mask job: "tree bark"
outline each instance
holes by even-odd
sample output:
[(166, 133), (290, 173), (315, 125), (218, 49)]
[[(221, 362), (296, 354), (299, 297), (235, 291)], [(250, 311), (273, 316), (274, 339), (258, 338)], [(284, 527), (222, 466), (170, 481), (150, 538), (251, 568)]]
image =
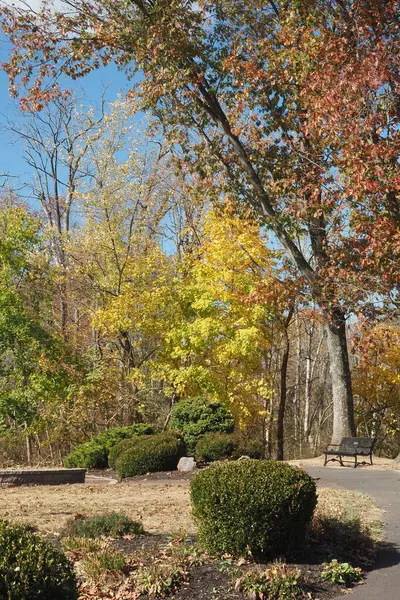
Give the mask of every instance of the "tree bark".
[(284, 339), (284, 350), (282, 358), (280, 373), (280, 398), (278, 410), (277, 425), (277, 461), (284, 461), (284, 425), (286, 408), (287, 394), (287, 378), (288, 366), (290, 351), (290, 341), (288, 329), (295, 309), (291, 307), (283, 325)]
[(347, 344), (346, 333), (345, 315), (340, 309), (335, 308), (325, 315), (325, 328), (326, 332), (332, 385), (333, 411), (333, 427), (331, 444), (339, 444), (343, 438), (356, 435), (354, 417), (352, 386)]
[(304, 434), (304, 438), (308, 444), (309, 443), (310, 423), (310, 418), (312, 378), (312, 355), (314, 331), (314, 322), (315, 321), (311, 320), (311, 325), (309, 330), (306, 329), (306, 333), (308, 338), (307, 343), (307, 353), (305, 359), (306, 364), (305, 383), (305, 394), (304, 415), (303, 430)]
[(277, 461), (284, 461), (284, 424), (286, 407), (287, 393), (287, 374), (290, 348), (289, 339), (286, 331), (285, 342), (285, 346), (282, 360), (280, 378), (280, 398), (278, 410), (277, 425)]

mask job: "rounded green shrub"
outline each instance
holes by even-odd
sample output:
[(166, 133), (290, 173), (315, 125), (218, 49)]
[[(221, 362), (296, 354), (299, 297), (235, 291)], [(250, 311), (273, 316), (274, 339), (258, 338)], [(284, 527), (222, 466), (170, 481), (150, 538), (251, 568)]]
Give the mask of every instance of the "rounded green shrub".
[(14, 524), (7, 521), (0, 521), (0, 598), (6, 600), (74, 600), (78, 598), (77, 584), (73, 568), (65, 555), (43, 540), (27, 526)]
[(191, 499), (194, 516), (198, 524), (200, 541), (211, 554), (221, 555), (227, 553), (235, 555), (246, 555), (249, 551), (255, 556), (264, 556), (270, 558), (284, 555), (296, 547), (303, 538), (317, 502), (316, 486), (314, 481), (305, 471), (281, 462), (249, 459), (241, 461), (214, 463), (197, 474), (191, 482)]
[(119, 456), (126, 450), (132, 447), (140, 441), (140, 438), (133, 438), (129, 439), (122, 440), (110, 449), (108, 456), (108, 463), (110, 468), (115, 469), (116, 467), (116, 461)]
[(204, 398), (199, 397), (182, 400), (173, 407), (169, 424), (169, 428), (173, 430), (177, 430), (182, 432), (187, 448), (188, 454), (194, 455), (197, 441), (203, 435), (209, 432), (231, 433), (234, 428), (234, 423), (232, 415), (225, 405), (218, 402), (210, 402)]
[(65, 467), (70, 468), (103, 469), (108, 466), (108, 454), (107, 449), (103, 446), (98, 444), (92, 440), (82, 444), (75, 448), (69, 455), (64, 458), (63, 463)]
[(186, 448), (184, 442), (180, 436), (173, 432), (166, 432), (156, 435), (143, 437), (134, 444), (123, 451), (116, 459), (115, 467), (118, 474), (122, 477), (130, 477), (144, 474), (151, 472), (167, 471), (176, 469), (178, 461), (185, 453)]
[(231, 434), (215, 433), (211, 432), (201, 437), (196, 444), (195, 455), (197, 462), (211, 462), (230, 458), (235, 448), (235, 437)]
[(71, 537), (86, 538), (95, 539), (101, 537), (120, 537), (126, 535), (142, 534), (144, 531), (143, 525), (139, 522), (133, 521), (126, 516), (118, 513), (111, 513), (109, 514), (86, 516), (80, 516), (69, 521), (65, 527), (64, 534)]
[(64, 459), (64, 466), (68, 468), (102, 469), (108, 467), (108, 456), (111, 449), (120, 441), (126, 439), (132, 439), (144, 435), (154, 434), (155, 431), (153, 427), (147, 424), (135, 424), (133, 425), (124, 427), (112, 428), (103, 432), (89, 441), (79, 445)]

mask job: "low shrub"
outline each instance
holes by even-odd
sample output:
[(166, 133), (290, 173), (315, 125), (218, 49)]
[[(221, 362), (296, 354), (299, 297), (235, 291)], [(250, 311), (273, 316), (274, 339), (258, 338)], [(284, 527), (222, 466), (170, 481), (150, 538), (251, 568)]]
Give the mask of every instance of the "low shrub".
[(118, 474), (122, 477), (130, 477), (138, 475), (143, 475), (149, 472), (167, 471), (176, 469), (178, 461), (185, 453), (185, 445), (181, 437), (177, 434), (173, 432), (165, 432), (157, 435), (144, 437), (132, 446), (127, 448), (120, 454), (116, 460), (115, 467)]
[(196, 444), (200, 437), (205, 434), (210, 432), (231, 433), (234, 428), (234, 423), (232, 415), (225, 405), (218, 402), (210, 402), (204, 398), (199, 397), (180, 400), (173, 408), (169, 425), (170, 429), (182, 432), (187, 448), (188, 455), (194, 455)]
[(328, 563), (323, 563), (324, 568), (320, 576), (323, 581), (328, 581), (334, 584), (343, 585), (349, 587), (365, 578), (361, 569), (352, 567), (348, 562), (341, 563), (335, 559)]
[(107, 430), (96, 436), (89, 441), (79, 445), (68, 455), (65, 457), (63, 462), (65, 467), (70, 468), (102, 469), (108, 467), (108, 456), (111, 449), (119, 442), (124, 439), (129, 439), (144, 435), (149, 435), (154, 433), (154, 428), (147, 424), (135, 424), (130, 426), (114, 428)]
[(198, 462), (213, 462), (218, 460), (222, 460), (230, 458), (236, 460), (243, 456), (256, 459), (262, 459), (264, 450), (262, 444), (256, 440), (247, 440), (239, 433), (227, 434), (210, 432), (200, 437), (196, 445), (195, 455)]
[(73, 569), (66, 556), (43, 540), (27, 526), (14, 524), (7, 521), (0, 521), (0, 598), (7, 600), (74, 600), (78, 599), (77, 584)]
[(307, 473), (296, 467), (274, 461), (248, 459), (243, 461), (214, 463), (197, 474), (191, 482), (191, 499), (194, 516), (198, 524), (199, 537), (205, 548), (212, 554), (221, 555), (228, 553), (236, 556), (251, 553), (256, 556), (275, 557), (285, 555), (296, 547), (304, 537), (306, 529), (312, 517), (317, 501), (315, 482)]
[(126, 516), (116, 513), (90, 516), (89, 517), (81, 516), (70, 520), (65, 527), (64, 534), (70, 537), (85, 538), (89, 538), (93, 539), (101, 537), (121, 537), (125, 535), (143, 534), (144, 530), (143, 526), (140, 522), (133, 521)]
[(164, 598), (176, 592), (182, 584), (188, 577), (188, 571), (185, 565), (154, 564), (148, 567), (140, 567), (137, 572), (136, 576), (137, 586), (137, 591), (141, 594), (145, 594), (150, 597), (159, 598)]
[(262, 443), (257, 440), (251, 439), (247, 439), (241, 436), (237, 436), (235, 440), (235, 446), (232, 453), (232, 459), (237, 460), (242, 456), (246, 456), (250, 458), (257, 459), (262, 459), (264, 456), (264, 448)]
[(210, 432), (201, 437), (197, 442), (195, 452), (196, 461), (201, 462), (211, 462), (230, 458), (235, 448), (235, 437), (231, 434), (216, 433)]
[(258, 571), (254, 570), (248, 572), (237, 580), (235, 588), (243, 592), (246, 598), (250, 598), (253, 600), (296, 600), (305, 597), (304, 587), (306, 587), (300, 570), (281, 563), (278, 563), (264, 571)]
[(66, 468), (71, 468), (102, 469), (108, 467), (108, 453), (106, 448), (93, 441), (89, 441), (76, 447), (69, 455), (64, 458), (63, 463)]

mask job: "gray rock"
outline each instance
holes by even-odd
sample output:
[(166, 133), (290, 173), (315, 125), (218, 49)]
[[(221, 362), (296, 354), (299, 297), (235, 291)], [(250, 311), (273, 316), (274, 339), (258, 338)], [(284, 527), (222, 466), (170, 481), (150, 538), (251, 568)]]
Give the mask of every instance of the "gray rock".
[(196, 463), (194, 459), (194, 457), (183, 457), (179, 460), (177, 468), (180, 472), (189, 472), (193, 471), (196, 467)]

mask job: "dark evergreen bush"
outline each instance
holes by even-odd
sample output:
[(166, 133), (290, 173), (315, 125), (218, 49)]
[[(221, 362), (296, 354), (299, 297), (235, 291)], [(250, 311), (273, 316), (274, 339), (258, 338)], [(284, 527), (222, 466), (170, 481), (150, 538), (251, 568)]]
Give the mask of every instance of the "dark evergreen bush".
[(233, 417), (228, 409), (223, 404), (216, 402), (210, 402), (201, 397), (182, 400), (174, 406), (169, 424), (169, 429), (182, 431), (187, 448), (188, 454), (194, 455), (196, 443), (201, 436), (209, 432), (229, 433), (233, 431), (234, 425)]
[(110, 468), (115, 469), (116, 461), (120, 454), (129, 448), (131, 448), (141, 440), (140, 436), (135, 438), (125, 439), (120, 441), (114, 446), (110, 449), (108, 457), (108, 463)]
[(126, 535), (140, 534), (144, 533), (143, 525), (139, 522), (133, 521), (126, 516), (116, 513), (97, 515), (87, 517), (83, 516), (73, 519), (68, 522), (63, 534), (71, 537), (87, 538), (112, 537), (120, 537)]
[(230, 458), (235, 460), (243, 456), (251, 458), (259, 459), (263, 457), (263, 446), (258, 440), (247, 439), (240, 433), (226, 434), (210, 432), (199, 438), (197, 443), (195, 452), (196, 460), (202, 462), (213, 462)]
[(212, 462), (225, 459), (230, 458), (235, 448), (235, 438), (233, 434), (215, 433), (211, 432), (206, 434), (199, 439), (196, 445), (195, 453), (196, 461), (201, 462)]
[(259, 459), (263, 458), (264, 454), (264, 449), (263, 445), (260, 441), (253, 439), (247, 439), (242, 435), (238, 436), (235, 436), (235, 446), (231, 456), (234, 460), (238, 459), (242, 456), (247, 456), (250, 458)]
[(315, 482), (308, 474), (296, 467), (273, 461), (247, 459), (242, 461), (215, 463), (198, 473), (191, 482), (191, 498), (194, 516), (197, 521), (200, 539), (210, 553), (220, 555), (226, 554), (245, 555), (249, 552), (256, 556), (263, 556), (271, 558), (285, 555), (297, 546), (304, 537), (306, 528), (312, 517), (317, 501)]
[(88, 441), (76, 447), (64, 460), (64, 466), (70, 468), (102, 469), (108, 467), (108, 456), (111, 449), (119, 442), (124, 439), (134, 438), (138, 436), (153, 434), (155, 429), (147, 424), (135, 424), (130, 426), (114, 428), (109, 429)]
[(96, 442), (92, 440), (78, 446), (68, 455), (64, 458), (63, 463), (65, 467), (70, 468), (102, 469), (108, 467), (108, 452), (105, 447), (96, 443)]
[(178, 461), (185, 454), (186, 448), (184, 442), (180, 436), (173, 432), (167, 432), (151, 436), (145, 436), (132, 446), (127, 448), (120, 454), (116, 460), (115, 467), (118, 474), (122, 477), (128, 477), (145, 474), (151, 472), (167, 471), (176, 469)]
[(76, 580), (72, 566), (65, 555), (43, 540), (27, 526), (14, 524), (7, 521), (0, 521), (0, 599), (5, 600), (76, 600), (78, 596)]

